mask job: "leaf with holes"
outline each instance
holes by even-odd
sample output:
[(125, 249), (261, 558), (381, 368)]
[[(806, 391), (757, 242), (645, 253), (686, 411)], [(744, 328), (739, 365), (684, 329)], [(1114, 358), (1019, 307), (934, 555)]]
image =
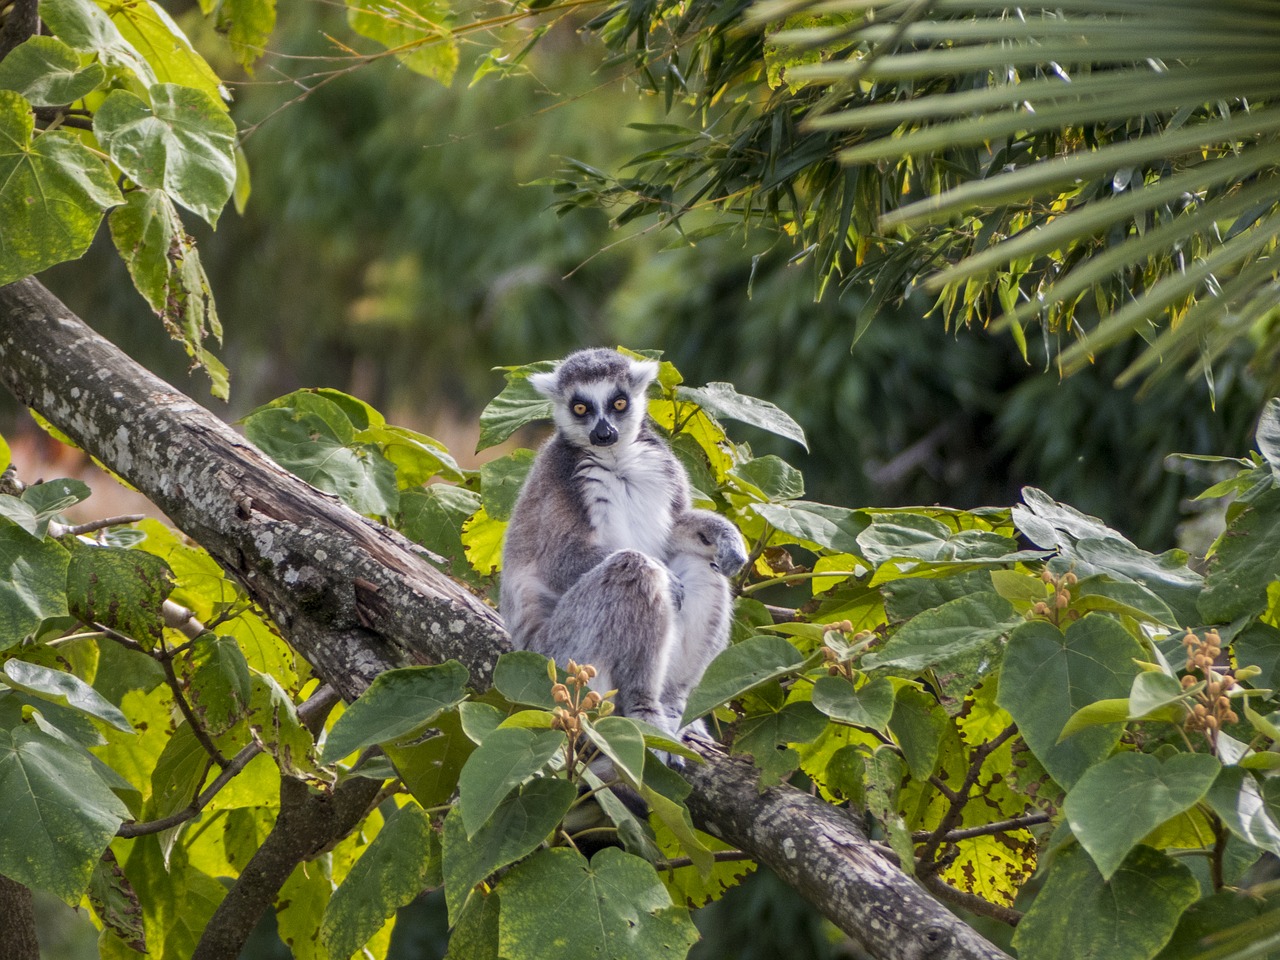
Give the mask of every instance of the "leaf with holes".
[(91, 546), (69, 538), (70, 558), (66, 580), (67, 602), (72, 614), (87, 624), (99, 623), (126, 635), (149, 649), (159, 641), (163, 630), (162, 605), (173, 589), (173, 575), (165, 561), (151, 554), (136, 550), (102, 546)]

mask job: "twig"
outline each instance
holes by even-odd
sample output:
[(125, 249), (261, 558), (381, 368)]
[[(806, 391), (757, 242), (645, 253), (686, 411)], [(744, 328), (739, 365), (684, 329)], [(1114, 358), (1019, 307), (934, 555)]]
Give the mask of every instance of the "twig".
[(186, 807), (167, 816), (153, 821), (135, 822), (122, 824), (117, 830), (116, 835), (122, 838), (130, 838), (162, 832), (197, 817), (220, 790), (264, 749), (257, 741), (242, 748), (219, 773), (217, 777)]
[(160, 663), (165, 674), (166, 680), (174, 695), (175, 702), (191, 727), (193, 735), (217, 765), (224, 770), (230, 763), (216, 745), (195, 714), (183, 691), (181, 682), (177, 676), (170, 655), (158, 656), (154, 658)]
[[(755, 861), (752, 856), (740, 850), (726, 850), (724, 851), (713, 851), (712, 856), (714, 861), (719, 863), (728, 862)], [(656, 865), (658, 869), (667, 870), (673, 870), (694, 865), (694, 861), (688, 857), (679, 857), (660, 862)]]
[(1024, 915), (1018, 910), (992, 903), (984, 898), (959, 890), (934, 875), (923, 875), (918, 877), (925, 888), (942, 900), (976, 915), (988, 917), (1012, 927), (1017, 925)]
[(750, 584), (743, 587), (740, 592), (744, 596), (772, 586), (828, 577), (840, 579), (845, 579), (858, 576), (858, 571), (807, 571), (798, 573), (789, 574)]
[(78, 536), (94, 532), (111, 527), (137, 522), (145, 519), (144, 515), (138, 514), (130, 514), (91, 521), (76, 525), (66, 525), (54, 522), (49, 523), (50, 536), (56, 538), (62, 536)]
[[(943, 841), (949, 843), (961, 840), (1013, 831), (1047, 823), (1053, 818), (1048, 813), (1036, 813), (978, 826), (950, 831), (943, 837)], [(913, 843), (926, 843), (936, 831), (919, 831), (912, 835)]]
[[(953, 792), (943, 787), (942, 791), (950, 803), (950, 807), (917, 856), (918, 875), (923, 878), (929, 877), (939, 869), (940, 865), (935, 859), (939, 847), (958, 826), (965, 806), (970, 798), (970, 793), (977, 782), (986, 759), (1017, 732), (1017, 725), (1011, 724), (993, 739), (981, 744), (975, 749), (969, 770), (959, 789)], [(941, 781), (931, 777), (930, 782), (942, 789)]]

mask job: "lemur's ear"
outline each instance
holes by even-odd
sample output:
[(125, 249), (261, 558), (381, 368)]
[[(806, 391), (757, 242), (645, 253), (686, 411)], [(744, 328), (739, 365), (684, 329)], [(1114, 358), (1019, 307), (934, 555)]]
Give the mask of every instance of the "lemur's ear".
[(650, 384), (658, 375), (659, 365), (656, 361), (648, 360), (639, 361), (631, 360), (629, 371), (629, 379), (634, 393), (641, 394), (645, 392)]
[(555, 371), (530, 374), (527, 379), (531, 386), (540, 394), (549, 398), (554, 398), (557, 394), (557, 376)]

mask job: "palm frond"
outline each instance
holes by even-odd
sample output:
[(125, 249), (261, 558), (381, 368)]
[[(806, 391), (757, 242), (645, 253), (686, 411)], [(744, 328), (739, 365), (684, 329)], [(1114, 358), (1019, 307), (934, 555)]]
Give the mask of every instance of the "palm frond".
[[(1151, 344), (1124, 376), (1150, 375), (1197, 358), (1209, 362), (1227, 343), (1260, 327), (1276, 310), (1280, 221), (1280, 110), (1280, 4), (1266, 0), (1068, 0), (1051, 8), (1017, 8), (985, 0), (833, 0), (807, 8), (808, 26), (773, 34), (770, 42), (801, 48), (844, 46), (842, 54), (818, 63), (796, 63), (787, 79), (823, 92), (802, 127), (835, 138), (840, 161), (903, 183), (900, 195), (885, 194), (877, 229), (947, 262), (924, 282), (967, 321), (1019, 326), (1035, 320), (1079, 338), (1058, 357), (1066, 373), (1137, 333)], [(796, 12), (797, 3), (757, 7), (756, 19)]]

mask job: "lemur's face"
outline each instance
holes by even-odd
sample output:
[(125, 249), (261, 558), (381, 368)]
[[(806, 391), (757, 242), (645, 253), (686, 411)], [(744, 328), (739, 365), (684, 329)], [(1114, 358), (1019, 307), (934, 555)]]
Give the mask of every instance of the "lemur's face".
[(589, 350), (574, 354), (561, 363), (554, 373), (532, 375), (529, 382), (541, 393), (551, 399), (553, 418), (560, 434), (576, 446), (600, 449), (627, 445), (636, 439), (646, 412), (645, 391), (656, 373), (657, 364), (630, 360), (611, 350)]
[(747, 559), (745, 543), (736, 526), (726, 518), (709, 511), (699, 510), (693, 512), (686, 518), (677, 520), (673, 535), (673, 552), (689, 553), (705, 558), (712, 568), (727, 577), (735, 576), (745, 564)]

